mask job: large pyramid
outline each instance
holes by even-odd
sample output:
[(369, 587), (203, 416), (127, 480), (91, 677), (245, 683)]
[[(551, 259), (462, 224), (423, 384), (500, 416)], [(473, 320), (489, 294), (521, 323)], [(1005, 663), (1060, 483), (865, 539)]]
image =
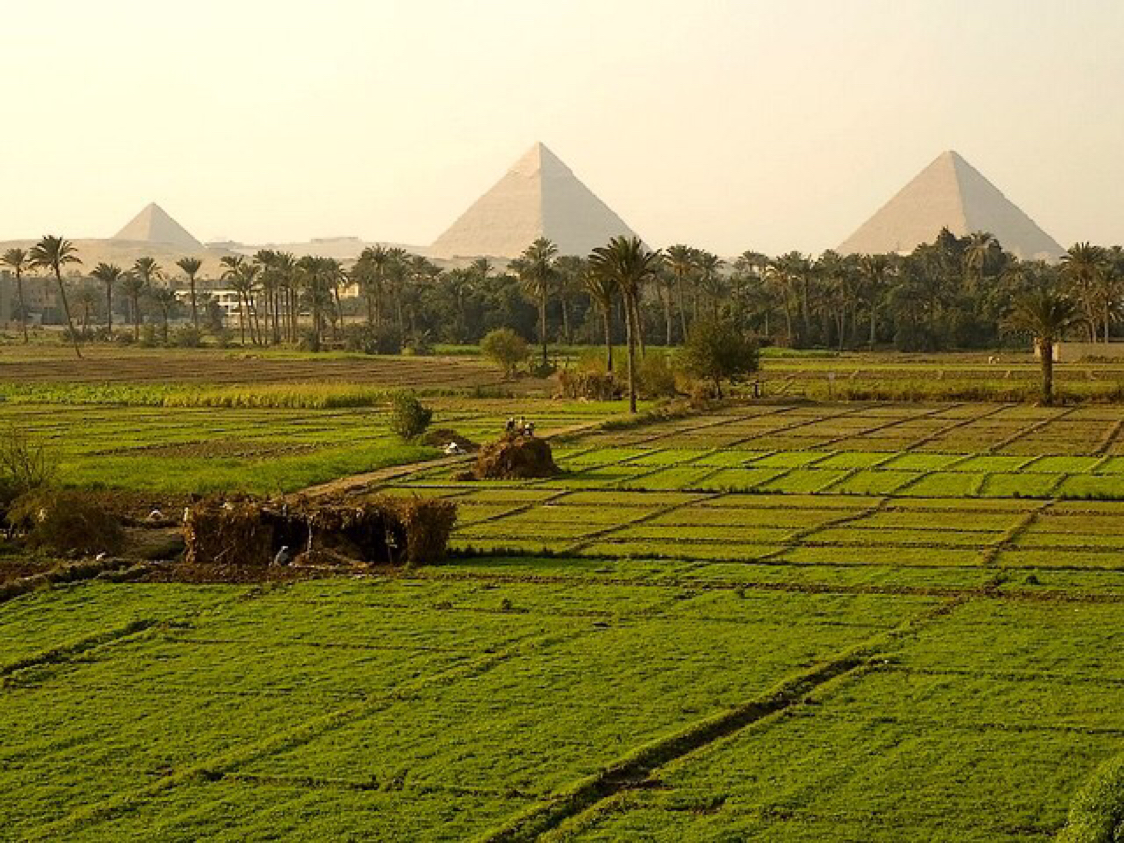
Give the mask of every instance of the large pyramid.
[(155, 203), (150, 203), (111, 239), (115, 240), (159, 244), (187, 251), (202, 251), (205, 247), (192, 235)]
[(434, 242), (430, 250), (432, 256), (444, 258), (486, 256), (514, 259), (539, 236), (547, 237), (557, 245), (560, 254), (584, 256), (616, 235), (633, 235), (632, 230), (578, 179), (570, 169), (542, 143), (537, 143), (489, 191), (482, 196)]
[(1004, 248), (1023, 259), (1057, 260), (1065, 250), (955, 151), (943, 153), (907, 185), (838, 248), (844, 254), (908, 253), (920, 244), (933, 242), (943, 227), (960, 237), (981, 230), (993, 234)]

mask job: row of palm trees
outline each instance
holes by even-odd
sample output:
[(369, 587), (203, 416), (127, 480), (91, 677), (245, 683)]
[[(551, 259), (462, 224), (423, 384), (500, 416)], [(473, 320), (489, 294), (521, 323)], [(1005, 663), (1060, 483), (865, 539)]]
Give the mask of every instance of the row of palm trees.
[[(657, 254), (635, 290), (620, 291), (610, 274), (597, 271), (596, 253), (584, 258), (559, 255), (556, 245), (541, 237), (504, 269), (485, 259), (444, 271), (422, 256), (383, 246), (367, 248), (348, 271), (335, 259), (264, 250), (252, 256), (226, 256), (220, 279), (237, 293), (241, 340), (263, 345), (297, 341), (306, 314), (311, 316), (311, 334), (316, 347), (329, 327), (338, 340), (343, 320), (342, 291), (349, 282), (357, 287), (368, 327), (391, 329), (402, 337), (434, 331), (447, 341), (473, 342), (499, 322), (538, 336), (545, 365), (550, 337), (572, 341), (576, 325), (587, 342), (600, 335), (606, 342), (609, 368), (614, 334), (620, 327), (643, 349), (646, 339), (671, 345), (683, 341), (692, 322), (701, 317), (727, 319), (778, 344), (797, 346), (869, 347), (890, 340), (902, 350), (933, 350), (949, 347), (994, 347), (1000, 335), (1002, 320), (1019, 293), (1044, 286), (1066, 291), (1078, 314), (1070, 328), (1107, 341), (1122, 312), (1124, 261), (1121, 251), (1079, 242), (1055, 265), (1015, 259), (987, 232), (959, 238), (947, 232), (908, 255), (843, 256), (829, 250), (816, 258), (793, 252), (773, 258), (749, 250), (728, 263), (711, 253), (678, 243)], [(114, 294), (126, 297), (137, 334), (141, 299), (155, 303), (166, 317), (176, 298), (161, 282), (172, 280), (153, 258), (141, 258), (130, 268), (101, 263), (89, 273), (104, 289), (111, 333)], [(10, 249), (0, 259), (14, 274), (24, 320), (23, 273), (45, 268), (55, 277), (71, 329), (66, 291), (49, 255), (59, 255), (59, 268), (78, 261), (71, 245), (62, 238), (48, 237), (31, 250)], [(202, 266), (198, 258), (184, 258), (176, 263), (189, 288), (192, 324), (199, 328), (202, 306), (197, 287)]]

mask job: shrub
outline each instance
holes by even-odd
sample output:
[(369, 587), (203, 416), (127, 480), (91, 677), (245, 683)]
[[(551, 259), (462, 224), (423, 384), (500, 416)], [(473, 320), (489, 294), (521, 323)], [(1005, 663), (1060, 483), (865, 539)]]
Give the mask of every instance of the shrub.
[(117, 517), (89, 493), (76, 490), (41, 488), (22, 496), (14, 502), (8, 515), (9, 522), (17, 529), (25, 532), (28, 546), (47, 549), (60, 554), (94, 554), (102, 552), (113, 554), (120, 550), (124, 542), (124, 535)]
[(215, 343), (216, 347), (223, 349), (229, 348), (233, 341), (233, 333), (230, 329), (223, 327), (212, 327), (210, 333)]
[(573, 399), (579, 399), (584, 398), (590, 400), (607, 401), (620, 397), (621, 390), (612, 374), (589, 371), (562, 370), (558, 375), (559, 386), (562, 397)]
[(42, 444), (35, 442), (22, 430), (13, 426), (7, 429), (0, 443), (0, 519), (5, 518), (10, 508), (17, 498), (52, 484), (56, 475), (56, 464), (53, 456)]
[(638, 387), (641, 395), (647, 398), (673, 397), (677, 392), (675, 371), (671, 365), (668, 354), (662, 351), (651, 349), (643, 357), (640, 361), (637, 372)]
[(402, 347), (402, 335), (394, 326), (383, 326), (351, 325), (344, 329), (344, 348), (350, 352), (356, 352), (372, 355), (392, 355), (401, 353)]
[(157, 346), (156, 327), (151, 324), (146, 324), (141, 326), (139, 339), (138, 343), (141, 348), (153, 348)]
[(735, 381), (747, 374), (757, 371), (759, 364), (758, 346), (728, 321), (700, 319), (692, 324), (685, 344), (681, 352), (681, 363), (685, 371), (696, 377), (712, 381), (718, 398), (722, 397), (721, 385), (723, 380)]
[(202, 337), (201, 332), (191, 325), (188, 325), (177, 328), (173, 334), (173, 344), (179, 347), (186, 348), (197, 348), (201, 346), (202, 342)]
[(423, 405), (413, 393), (399, 393), (393, 396), (389, 423), (392, 430), (404, 440), (412, 440), (425, 432), (432, 420), (433, 411)]
[(503, 370), (505, 377), (513, 377), (516, 373), (519, 365), (523, 363), (528, 359), (529, 351), (526, 341), (511, 328), (499, 328), (491, 331), (481, 340), (480, 345), (481, 352), (491, 361)]
[(299, 350), (307, 352), (317, 353), (321, 350), (322, 342), (319, 332), (311, 329), (306, 329), (301, 331), (298, 343)]
[(404, 354), (419, 356), (431, 356), (434, 352), (434, 347), (429, 331), (423, 331), (412, 335), (403, 342), (401, 351)]

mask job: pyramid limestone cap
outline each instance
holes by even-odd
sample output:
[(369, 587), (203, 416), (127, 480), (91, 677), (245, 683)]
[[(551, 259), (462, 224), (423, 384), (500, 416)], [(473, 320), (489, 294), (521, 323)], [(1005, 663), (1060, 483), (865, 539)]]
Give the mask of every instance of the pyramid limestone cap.
[(891, 199), (838, 248), (842, 254), (908, 253), (921, 244), (934, 242), (943, 227), (960, 237), (979, 231), (992, 233), (1004, 248), (1023, 259), (1057, 260), (1065, 250), (957, 152), (950, 150), (942, 153)]
[(160, 244), (191, 251), (201, 251), (205, 248), (199, 241), (155, 203), (150, 203), (112, 238), (116, 240)]
[(489, 191), (482, 196), (433, 243), (430, 252), (435, 257), (517, 257), (538, 237), (547, 237), (557, 245), (560, 254), (585, 255), (617, 235), (634, 235), (629, 226), (582, 183), (572, 171), (544, 144), (540, 142), (534, 144)]

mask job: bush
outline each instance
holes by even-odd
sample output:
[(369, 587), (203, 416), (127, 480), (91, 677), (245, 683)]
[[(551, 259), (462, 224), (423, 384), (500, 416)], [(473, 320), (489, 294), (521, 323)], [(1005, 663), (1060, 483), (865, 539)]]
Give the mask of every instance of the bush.
[(558, 379), (561, 396), (570, 399), (582, 399), (602, 401), (608, 401), (620, 397), (621, 390), (612, 374), (586, 371), (564, 370), (558, 373)]
[(653, 398), (670, 397), (677, 394), (675, 371), (671, 365), (668, 354), (662, 351), (650, 348), (640, 361), (637, 371), (638, 388), (641, 395), (646, 398)]
[(6, 430), (0, 444), (0, 519), (7, 517), (9, 509), (17, 499), (31, 492), (50, 486), (56, 477), (56, 464), (53, 456), (42, 445), (31, 440), (25, 432), (13, 426)]
[(389, 423), (392, 430), (404, 440), (412, 440), (425, 432), (432, 420), (433, 411), (422, 404), (413, 393), (399, 393), (392, 397), (391, 413)]
[(756, 344), (728, 321), (700, 319), (693, 323), (689, 331), (686, 343), (682, 349), (680, 361), (685, 371), (698, 378), (709, 380), (713, 383), (717, 397), (722, 398), (722, 380), (736, 381), (747, 374), (757, 371), (759, 364), (759, 352)]
[(480, 347), (482, 354), (495, 364), (500, 367), (506, 377), (513, 377), (516, 373), (519, 365), (525, 362), (529, 356), (529, 350), (526, 342), (520, 335), (510, 328), (498, 328), (489, 332), (480, 342)]
[(429, 356), (433, 354), (435, 349), (429, 332), (425, 331), (412, 335), (403, 342), (401, 352), (405, 354), (419, 356)]
[(47, 549), (60, 554), (92, 555), (103, 552), (113, 554), (120, 550), (124, 542), (124, 534), (117, 518), (88, 492), (42, 488), (23, 495), (13, 503), (7, 518), (14, 528), (25, 532), (28, 546)]
[(138, 343), (141, 348), (153, 348), (157, 346), (156, 327), (151, 324), (146, 324), (141, 326), (140, 331), (140, 337)]
[(176, 346), (184, 348), (197, 348), (201, 346), (202, 342), (202, 337), (201, 332), (191, 325), (187, 325), (176, 329), (173, 334), (172, 342)]
[(233, 333), (230, 329), (223, 327), (212, 327), (210, 333), (215, 343), (216, 347), (223, 349), (229, 348), (233, 341)]
[(317, 353), (321, 351), (322, 341), (319, 332), (312, 329), (305, 329), (301, 331), (298, 343), (299, 350), (306, 352)]
[(402, 335), (394, 326), (381, 326), (375, 327), (363, 325), (352, 325), (345, 328), (344, 333), (344, 346), (346, 351), (362, 353), (370, 355), (393, 355), (401, 353), (402, 347)]

